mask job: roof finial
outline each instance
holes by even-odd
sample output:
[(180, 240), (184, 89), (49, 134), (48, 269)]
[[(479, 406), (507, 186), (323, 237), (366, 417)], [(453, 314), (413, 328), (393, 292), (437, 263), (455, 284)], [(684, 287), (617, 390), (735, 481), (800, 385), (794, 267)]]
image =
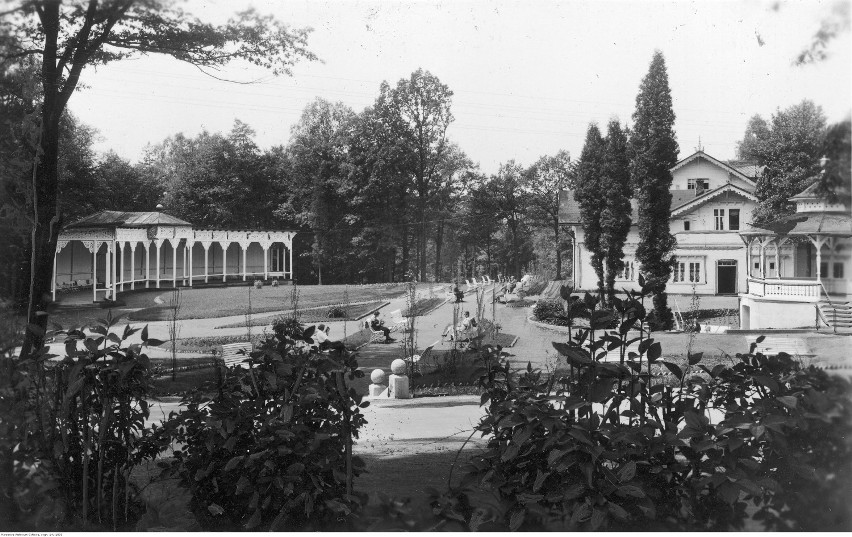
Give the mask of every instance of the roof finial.
[(157, 204), (156, 207), (157, 211), (162, 211), (164, 208), (163, 204), (159, 203), (161, 204)]
[(696, 152), (703, 152), (703, 146), (701, 142), (701, 138), (699, 135), (698, 141), (698, 145), (695, 149)]

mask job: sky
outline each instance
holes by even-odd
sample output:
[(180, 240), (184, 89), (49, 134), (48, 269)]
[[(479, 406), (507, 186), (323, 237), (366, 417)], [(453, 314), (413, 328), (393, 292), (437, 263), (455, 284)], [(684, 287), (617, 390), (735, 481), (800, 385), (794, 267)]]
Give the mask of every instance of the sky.
[(852, 42), (848, 31), (829, 44), (829, 58), (815, 65), (793, 66), (793, 62), (838, 2), (679, 1), (528, 2), (443, 0), (417, 1), (190, 1), (184, 8), (211, 22), (222, 22), (241, 8), (252, 6), (297, 28), (313, 27), (307, 44), (321, 61), (297, 63), (291, 77), (274, 77), (256, 67), (236, 63), (216, 73), (218, 77), (256, 84), (238, 84), (214, 80), (194, 67), (164, 56), (149, 56), (86, 69), (82, 78), (84, 88), (68, 103), (74, 115), (100, 132), (95, 149), (113, 151), (135, 163), (147, 147), (179, 132), (192, 137), (201, 131), (228, 132), (237, 118), (254, 128), (261, 148), (285, 144), (304, 107), (317, 97), (346, 104), (358, 112), (375, 101), (382, 80), (394, 83), (419, 68), (430, 71), (454, 92), (452, 108), (455, 119), (447, 133), (485, 173), (493, 173), (509, 159), (525, 165), (564, 149), (577, 159), (590, 121), (604, 127), (612, 117), (630, 124), (638, 89), (656, 48), (666, 57), (681, 158), (690, 155), (699, 145), (716, 159), (734, 159), (748, 119), (758, 113), (768, 119), (772, 113), (809, 98), (822, 107), (830, 123), (849, 117), (852, 106)]

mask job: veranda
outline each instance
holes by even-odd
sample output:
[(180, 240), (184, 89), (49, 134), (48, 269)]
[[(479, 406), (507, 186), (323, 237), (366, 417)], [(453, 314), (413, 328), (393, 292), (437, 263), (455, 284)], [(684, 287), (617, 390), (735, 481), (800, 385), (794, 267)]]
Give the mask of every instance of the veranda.
[(214, 279), (227, 282), (229, 278), (245, 281), (249, 278), (292, 280), (293, 271), (292, 242), (296, 232), (291, 230), (270, 231), (246, 230), (193, 229), (190, 223), (161, 212), (134, 212), (102, 211), (66, 226), (60, 233), (54, 258), (52, 296), (55, 301), (57, 291), (91, 286), (93, 302), (103, 298), (115, 299), (117, 293), (129, 289), (185, 285), (191, 287), (194, 282), (209, 282)]

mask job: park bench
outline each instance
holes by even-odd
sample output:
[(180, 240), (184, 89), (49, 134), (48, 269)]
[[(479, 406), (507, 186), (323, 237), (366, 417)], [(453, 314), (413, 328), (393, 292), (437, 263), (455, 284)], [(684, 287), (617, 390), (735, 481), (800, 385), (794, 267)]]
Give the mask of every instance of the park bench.
[(220, 359), (226, 367), (238, 366), (244, 368), (249, 368), (250, 364), (246, 361), (253, 349), (252, 342), (247, 341), (221, 345), (221, 350)]
[(370, 332), (370, 343), (380, 342), (384, 342), (385, 339), (384, 332), (380, 330), (378, 331), (373, 330), (370, 324), (370, 320), (364, 320), (364, 328)]
[(396, 331), (402, 332), (406, 331), (408, 323), (404, 317), (403, 317), (400, 308), (389, 313), (391, 320), (391, 325), (387, 327), (393, 332)]

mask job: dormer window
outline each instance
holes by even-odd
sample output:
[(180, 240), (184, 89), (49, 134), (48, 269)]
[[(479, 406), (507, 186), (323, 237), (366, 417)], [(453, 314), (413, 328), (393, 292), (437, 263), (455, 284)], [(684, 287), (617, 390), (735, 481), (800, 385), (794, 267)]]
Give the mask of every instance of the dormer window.
[(697, 179), (688, 179), (687, 188), (695, 190), (709, 190), (709, 179), (705, 178), (699, 178)]

